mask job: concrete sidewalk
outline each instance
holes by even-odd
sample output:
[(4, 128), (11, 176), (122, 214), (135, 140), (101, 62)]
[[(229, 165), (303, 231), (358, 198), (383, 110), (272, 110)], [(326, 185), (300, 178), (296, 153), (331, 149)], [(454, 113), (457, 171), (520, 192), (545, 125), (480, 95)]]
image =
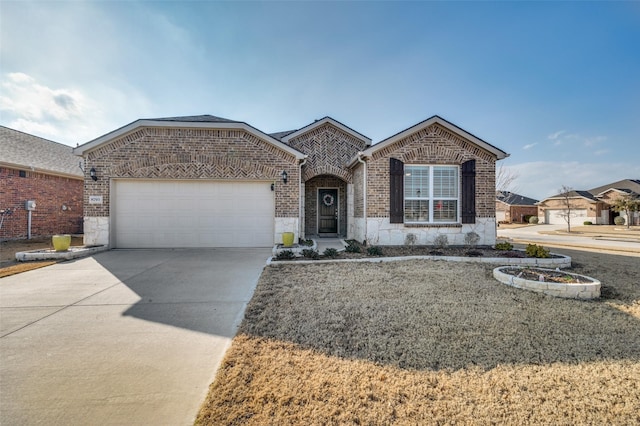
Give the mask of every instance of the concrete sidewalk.
[(0, 424), (38, 424), (183, 425), (192, 424), (220, 362), (236, 330), (270, 251), (266, 249), (204, 249), (200, 250), (116, 250), (0, 279)]

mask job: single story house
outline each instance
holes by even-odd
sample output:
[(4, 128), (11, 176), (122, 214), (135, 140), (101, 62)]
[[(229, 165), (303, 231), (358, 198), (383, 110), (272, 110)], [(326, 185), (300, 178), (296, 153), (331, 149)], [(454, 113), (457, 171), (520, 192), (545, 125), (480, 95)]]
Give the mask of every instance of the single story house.
[(38, 236), (48, 236), (61, 233), (68, 234), (82, 233), (83, 219), (83, 195), (84, 175), (79, 166), (79, 158), (73, 154), (71, 147), (6, 127), (0, 125), (0, 240), (21, 239)]
[(496, 198), (496, 216), (498, 223), (528, 223), (529, 218), (538, 214), (537, 200), (508, 191), (497, 191)]
[(322, 118), (296, 130), (267, 134), (247, 123), (208, 115), (138, 120), (73, 149), (85, 162), (85, 244), (105, 244), (118, 248), (176, 247), (266, 247), (281, 242), (283, 232), (294, 232), (296, 238), (339, 236), (377, 245), (393, 245), (406, 243), (431, 244), (439, 234), (447, 235), (450, 244), (462, 245), (466, 234), (474, 232), (480, 236), (479, 244), (494, 245), (496, 237), (495, 202), (495, 163), (508, 154), (438, 116), (431, 117), (376, 144), (371, 139), (330, 117)]
[[(613, 224), (616, 216), (621, 215), (625, 217), (625, 213), (614, 212), (611, 208), (615, 200), (627, 195), (634, 197), (640, 197), (640, 179), (625, 179), (585, 191), (579, 190), (569, 192), (569, 200), (571, 207), (571, 225), (582, 225), (586, 220), (596, 224)], [(541, 223), (552, 224), (566, 224), (565, 215), (567, 210), (565, 197), (561, 193), (538, 202), (538, 215)], [(631, 219), (634, 225), (638, 220), (638, 213)]]

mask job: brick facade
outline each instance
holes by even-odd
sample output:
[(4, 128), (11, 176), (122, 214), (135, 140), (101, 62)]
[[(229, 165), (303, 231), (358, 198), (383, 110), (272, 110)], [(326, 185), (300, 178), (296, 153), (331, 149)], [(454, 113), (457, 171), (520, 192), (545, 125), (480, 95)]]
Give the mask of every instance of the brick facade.
[(436, 123), (384, 148), (375, 152), (372, 157), (367, 163), (367, 217), (389, 217), (389, 158), (396, 158), (407, 164), (432, 165), (461, 165), (464, 161), (476, 159), (476, 217), (495, 218), (495, 156), (450, 132)]
[[(243, 130), (192, 129), (170, 128), (142, 128), (102, 146), (86, 154), (85, 167), (96, 169), (98, 178), (94, 183), (88, 176), (85, 180), (85, 217), (109, 217), (109, 195), (110, 178), (175, 179), (252, 180), (274, 181), (276, 217), (299, 217), (299, 195), (296, 183), (299, 179), (299, 165), (294, 156)], [(98, 205), (88, 203), (88, 196), (103, 195), (103, 203)], [(288, 173), (288, 184), (284, 184), (281, 176), (282, 170)]]
[(19, 176), (21, 170), (5, 167), (0, 167), (0, 210), (10, 209), (12, 213), (5, 216), (0, 231), (0, 240), (28, 238), (28, 212), (25, 208), (25, 200), (36, 200), (36, 209), (32, 211), (31, 228), (32, 237), (50, 236), (56, 234), (75, 234), (82, 233), (82, 203), (83, 185), (83, 180), (23, 170), (24, 177)]

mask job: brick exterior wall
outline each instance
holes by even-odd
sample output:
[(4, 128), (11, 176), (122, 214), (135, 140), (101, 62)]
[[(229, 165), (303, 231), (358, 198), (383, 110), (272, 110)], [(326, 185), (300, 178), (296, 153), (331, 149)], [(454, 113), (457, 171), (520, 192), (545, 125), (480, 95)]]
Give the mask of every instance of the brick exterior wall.
[[(12, 215), (5, 215), (0, 232), (0, 240), (19, 239), (28, 238), (28, 212), (25, 208), (25, 200), (36, 200), (36, 209), (32, 211), (31, 237), (49, 236), (56, 234), (75, 234), (82, 233), (82, 211), (83, 183), (81, 179), (77, 179), (45, 174), (38, 172), (25, 171), (25, 177), (20, 177), (18, 169), (0, 167), (0, 210), (11, 209)], [(66, 210), (61, 209), (64, 204)]]
[[(294, 156), (242, 129), (147, 128), (142, 128), (87, 153), (85, 157), (85, 167), (96, 169), (98, 180), (94, 182), (89, 177), (85, 178), (84, 215), (90, 217), (108, 217), (110, 205), (109, 191), (110, 179), (115, 178), (239, 180), (265, 180), (275, 182), (275, 216), (297, 218), (299, 214), (299, 168), (297, 160)], [(103, 205), (88, 204), (88, 196), (103, 195)], [(288, 175), (288, 183), (284, 185), (281, 174), (284, 169)]]
[(476, 159), (476, 217), (495, 218), (495, 157), (474, 144), (453, 134), (443, 127), (434, 124), (386, 147), (374, 153), (367, 163), (367, 217), (389, 217), (389, 158), (397, 158), (406, 164), (445, 165), (460, 165), (464, 162), (472, 159)]
[(360, 218), (364, 218), (364, 176), (365, 166), (360, 163), (354, 167), (353, 172), (354, 196), (354, 217)]
[(356, 138), (328, 123), (327, 123), (288, 141), (290, 146), (308, 155), (307, 161), (303, 168), (303, 180), (307, 181), (319, 175), (330, 175), (337, 176), (349, 184), (353, 181), (352, 172), (345, 166), (359, 151), (363, 151), (366, 147), (366, 142)]
[(505, 221), (509, 223), (525, 223), (523, 219), (526, 216), (538, 216), (538, 206), (509, 205), (503, 202), (496, 201), (496, 212), (501, 211), (505, 212)]
[(318, 191), (319, 188), (338, 188), (339, 224), (338, 233), (342, 236), (347, 236), (347, 211), (346, 188), (346, 183), (342, 180), (336, 177), (326, 175), (317, 177), (305, 182), (305, 235), (317, 235)]

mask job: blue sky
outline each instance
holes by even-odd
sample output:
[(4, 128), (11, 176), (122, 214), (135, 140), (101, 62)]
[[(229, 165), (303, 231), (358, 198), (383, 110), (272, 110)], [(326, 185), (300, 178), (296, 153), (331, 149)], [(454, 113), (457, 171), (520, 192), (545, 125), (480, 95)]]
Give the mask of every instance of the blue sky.
[(328, 115), (377, 142), (436, 114), (511, 154), (502, 165), (517, 177), (512, 190), (539, 199), (555, 194), (562, 185), (584, 190), (625, 178), (640, 178), (640, 2), (216, 2), (212, 1), (180, 2), (86, 1), (57, 2), (1, 1), (0, 6), (0, 124), (73, 146), (93, 139), (139, 118), (210, 114), (247, 122), (266, 132), (295, 129)]

